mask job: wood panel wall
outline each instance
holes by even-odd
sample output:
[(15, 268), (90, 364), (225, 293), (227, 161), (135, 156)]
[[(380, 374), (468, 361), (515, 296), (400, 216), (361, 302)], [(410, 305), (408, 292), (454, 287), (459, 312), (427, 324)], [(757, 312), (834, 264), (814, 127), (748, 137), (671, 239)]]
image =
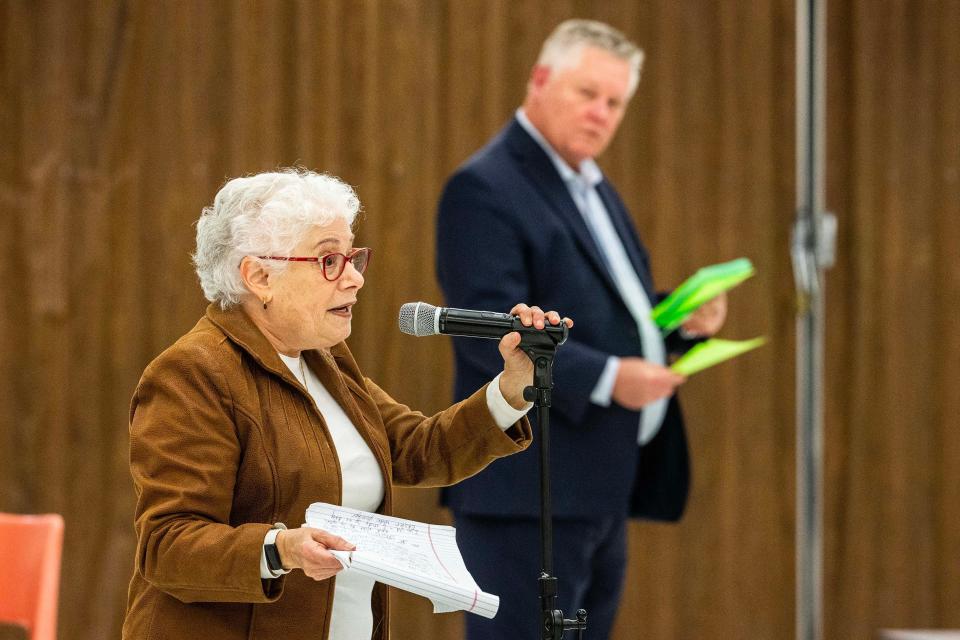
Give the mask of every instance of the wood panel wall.
[(831, 133), (829, 202), (839, 212), (841, 246), (829, 286), (827, 430), (827, 542), (825, 567), (829, 602), (827, 624), (836, 638), (861, 636), (867, 620), (874, 626), (960, 626), (960, 414), (960, 178), (960, 91), (955, 80), (960, 69), (960, 2), (887, 2), (880, 17), (869, 3), (838, 3), (831, 8), (831, 38), (848, 44), (830, 55)]
[[(67, 524), (60, 626), (64, 640), (118, 638), (133, 555), (132, 490), (126, 466), (128, 399), (145, 364), (196, 321), (205, 305), (189, 263), (196, 217), (227, 177), (293, 164), (329, 171), (356, 185), (365, 209), (358, 240), (377, 249), (356, 316), (351, 345), (367, 372), (397, 397), (428, 412), (445, 406), (451, 393), (451, 350), (445, 339), (417, 340), (395, 331), (395, 312), (403, 301), (441, 299), (433, 275), (435, 202), (445, 176), (501, 127), (522, 99), (526, 75), (544, 37), (562, 18), (584, 16), (610, 21), (641, 42), (649, 54), (639, 90), (615, 143), (601, 161), (634, 213), (662, 286), (674, 285), (702, 264), (747, 255), (759, 274), (733, 294), (726, 338), (769, 337), (765, 349), (692, 378), (682, 392), (690, 429), (695, 478), (687, 517), (679, 526), (632, 524), (630, 575), (615, 638), (785, 638), (793, 634), (794, 502), (794, 292), (787, 251), (794, 204), (794, 12), (792, 1), (374, 0), (223, 2), (0, 1), (0, 403), (0, 511), (64, 513)], [(960, 627), (960, 393), (960, 153), (960, 1), (900, 0), (876, 3), (829, 2), (829, 204), (841, 220), (838, 263), (828, 276), (825, 590), (827, 638), (872, 637), (881, 626)], [(460, 638), (458, 615), (433, 616), (426, 602), (399, 595), (394, 638)], [(404, 491), (404, 515), (443, 522), (435, 492)]]

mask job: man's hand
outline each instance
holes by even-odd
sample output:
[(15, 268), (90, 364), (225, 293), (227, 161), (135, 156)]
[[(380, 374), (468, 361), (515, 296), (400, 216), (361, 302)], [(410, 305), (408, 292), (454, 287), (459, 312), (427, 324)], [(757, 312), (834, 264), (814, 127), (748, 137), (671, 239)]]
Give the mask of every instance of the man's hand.
[(700, 306), (682, 325), (686, 332), (700, 336), (713, 336), (723, 327), (727, 312), (727, 296), (724, 292)]
[(333, 576), (343, 568), (339, 560), (330, 553), (329, 549), (353, 551), (355, 546), (340, 537), (317, 528), (302, 527), (295, 529), (283, 530), (278, 533), (275, 541), (284, 569), (302, 569), (307, 576), (319, 581)]
[(644, 406), (656, 400), (672, 395), (677, 387), (685, 381), (684, 377), (677, 374), (666, 367), (654, 364), (643, 359), (634, 357), (623, 357), (620, 361), (620, 365), (614, 385), (612, 395), (613, 400), (618, 404), (628, 409), (639, 410)]

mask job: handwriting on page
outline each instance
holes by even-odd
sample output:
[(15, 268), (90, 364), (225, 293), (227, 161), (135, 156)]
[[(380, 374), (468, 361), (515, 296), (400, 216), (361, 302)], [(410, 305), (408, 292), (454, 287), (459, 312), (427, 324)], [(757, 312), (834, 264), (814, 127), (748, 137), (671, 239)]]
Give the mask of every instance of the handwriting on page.
[(449, 543), (449, 536), (440, 535), (433, 536), (426, 525), (395, 519), (390, 519), (371, 513), (326, 510), (322, 514), (318, 510), (313, 513), (320, 518), (315, 525), (337, 534), (355, 544), (359, 550), (389, 559), (393, 562), (401, 561), (404, 567), (438, 578), (446, 578), (443, 568), (437, 564), (435, 552), (431, 545), (442, 546)]
[(489, 618), (494, 617), (499, 607), (499, 599), (496, 595), (483, 592), (473, 579), (466, 567), (456, 543), (456, 533), (453, 527), (429, 524), (366, 512), (326, 503), (312, 503), (305, 513), (307, 525), (331, 532), (355, 544), (357, 549), (351, 552), (334, 552), (348, 570), (359, 572), (387, 585), (429, 598), (433, 602), (435, 613), (462, 610)]

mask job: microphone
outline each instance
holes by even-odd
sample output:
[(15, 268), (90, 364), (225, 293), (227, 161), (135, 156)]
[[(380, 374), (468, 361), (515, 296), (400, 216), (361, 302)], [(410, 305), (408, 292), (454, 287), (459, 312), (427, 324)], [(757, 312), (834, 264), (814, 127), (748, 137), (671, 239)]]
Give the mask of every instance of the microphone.
[(412, 302), (401, 305), (399, 316), (399, 328), (404, 333), (419, 337), (441, 334), (455, 336), (500, 339), (505, 335), (515, 331), (524, 334), (547, 334), (555, 345), (563, 344), (569, 332), (565, 322), (555, 326), (547, 323), (544, 329), (524, 326), (519, 317), (501, 313), (434, 306), (423, 302)]

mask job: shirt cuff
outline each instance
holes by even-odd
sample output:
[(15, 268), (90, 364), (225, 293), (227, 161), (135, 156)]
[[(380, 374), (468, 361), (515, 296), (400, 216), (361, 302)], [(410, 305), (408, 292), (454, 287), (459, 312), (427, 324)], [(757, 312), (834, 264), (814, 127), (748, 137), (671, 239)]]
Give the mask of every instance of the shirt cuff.
[(261, 579), (274, 579), (290, 572), (290, 570), (283, 570), (276, 572), (271, 571), (267, 563), (265, 551), (266, 544), (274, 544), (277, 536), (281, 529), (273, 528), (266, 533), (261, 551), (260, 562), (260, 575)]
[(523, 418), (533, 405), (533, 403), (527, 403), (524, 409), (518, 410), (511, 406), (506, 400), (502, 394), (499, 384), (502, 373), (497, 375), (487, 387), (486, 394), (487, 405), (497, 425), (501, 430), (505, 431), (522, 418)]
[(602, 407), (609, 407), (612, 400), (612, 394), (620, 366), (620, 358), (615, 356), (609, 356), (602, 372), (590, 396), (590, 400), (592, 403)]

